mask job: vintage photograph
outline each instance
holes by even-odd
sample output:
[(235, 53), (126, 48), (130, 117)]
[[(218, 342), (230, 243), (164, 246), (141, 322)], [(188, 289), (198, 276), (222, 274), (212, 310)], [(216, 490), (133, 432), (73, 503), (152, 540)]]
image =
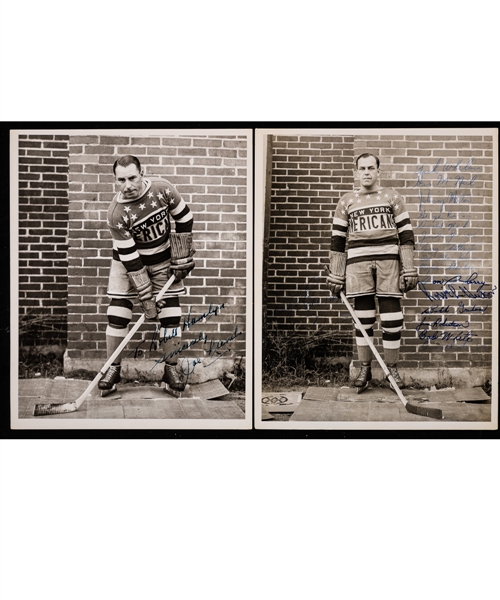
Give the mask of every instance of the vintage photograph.
[(262, 333), (262, 352), (256, 352), (256, 426), (265, 429), (345, 429), (495, 429), (498, 415), (497, 380), (498, 289), (497, 272), (498, 211), (497, 132), (496, 128), (372, 129), (258, 129), (256, 133), (256, 206), (261, 209), (256, 221), (256, 247), (262, 247), (262, 257), (256, 260), (256, 280), (262, 281), (262, 291), (255, 286), (256, 319), (255, 330)]
[(252, 316), (249, 303), (252, 242), (252, 130), (137, 130), (82, 130), (19, 130), (11, 132), (11, 212), (13, 224), (12, 254), (13, 357), (11, 411), (13, 429), (63, 428), (250, 429), (252, 414), (251, 366)]

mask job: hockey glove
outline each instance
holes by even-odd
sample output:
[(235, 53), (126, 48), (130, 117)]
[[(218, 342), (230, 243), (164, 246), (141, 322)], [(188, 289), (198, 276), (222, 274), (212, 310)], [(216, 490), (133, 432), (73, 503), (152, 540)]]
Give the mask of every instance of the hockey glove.
[(152, 294), (153, 286), (146, 268), (144, 267), (138, 271), (130, 272), (126, 273), (137, 292), (144, 313), (147, 320), (155, 320), (157, 316), (157, 310), (155, 301)]
[(195, 265), (193, 258), (195, 251), (193, 247), (192, 233), (171, 233), (170, 239), (171, 243), (171, 270), (176, 277), (176, 283), (182, 280), (188, 275)]
[(330, 251), (330, 262), (329, 269), (327, 266), (327, 284), (333, 295), (338, 296), (345, 286), (346, 255), (345, 253), (341, 252)]
[(418, 283), (418, 273), (413, 260), (414, 249), (412, 245), (402, 245), (400, 247), (401, 269), (399, 283), (400, 292), (406, 293), (417, 287)]

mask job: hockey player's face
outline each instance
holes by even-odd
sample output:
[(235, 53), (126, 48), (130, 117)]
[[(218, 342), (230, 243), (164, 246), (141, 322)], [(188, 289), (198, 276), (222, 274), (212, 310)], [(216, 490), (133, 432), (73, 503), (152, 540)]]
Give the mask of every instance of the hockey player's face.
[(375, 157), (369, 156), (370, 157), (360, 158), (358, 162), (357, 173), (360, 183), (362, 187), (367, 189), (371, 189), (377, 185), (379, 174)]
[(115, 177), (116, 183), (124, 198), (131, 200), (138, 198), (141, 194), (143, 190), (143, 184), (142, 173), (137, 168), (136, 164), (131, 164), (125, 167), (118, 165), (116, 168)]

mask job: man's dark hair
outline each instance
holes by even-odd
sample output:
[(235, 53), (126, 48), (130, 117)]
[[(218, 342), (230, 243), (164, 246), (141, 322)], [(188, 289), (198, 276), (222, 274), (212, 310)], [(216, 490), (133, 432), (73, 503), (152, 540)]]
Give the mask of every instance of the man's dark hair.
[(377, 169), (380, 167), (380, 162), (378, 156), (375, 155), (371, 153), (363, 153), (357, 157), (355, 164), (356, 164), (356, 170), (358, 167), (358, 161), (362, 158), (374, 157), (376, 159)]
[(141, 171), (141, 166), (140, 162), (138, 158), (132, 155), (124, 155), (115, 161), (113, 165), (113, 174), (116, 175), (116, 167), (119, 166), (126, 167), (131, 164), (135, 164), (139, 172)]

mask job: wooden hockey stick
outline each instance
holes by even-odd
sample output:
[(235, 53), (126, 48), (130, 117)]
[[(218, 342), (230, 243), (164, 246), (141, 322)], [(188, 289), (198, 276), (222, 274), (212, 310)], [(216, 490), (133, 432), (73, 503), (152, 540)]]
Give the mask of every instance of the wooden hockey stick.
[(353, 308), (342, 291), (341, 290), (340, 296), (362, 334), (368, 343), (373, 353), (380, 365), (384, 373), (387, 377), (396, 393), (408, 412), (422, 416), (438, 419), (443, 419), (442, 409), (432, 407), (428, 407), (411, 403), (405, 398), (382, 358), (373, 343), (370, 337), (360, 322)]
[[(35, 405), (34, 410), (34, 416), (41, 416), (75, 412), (78, 410), (86, 398), (92, 391), (105, 373), (143, 323), (145, 319), (144, 312), (112, 355), (107, 361), (94, 379), (80, 397), (75, 401), (67, 403), (39, 404)], [(175, 275), (172, 275), (164, 286), (157, 295), (155, 299), (157, 303), (164, 295), (175, 280)]]

